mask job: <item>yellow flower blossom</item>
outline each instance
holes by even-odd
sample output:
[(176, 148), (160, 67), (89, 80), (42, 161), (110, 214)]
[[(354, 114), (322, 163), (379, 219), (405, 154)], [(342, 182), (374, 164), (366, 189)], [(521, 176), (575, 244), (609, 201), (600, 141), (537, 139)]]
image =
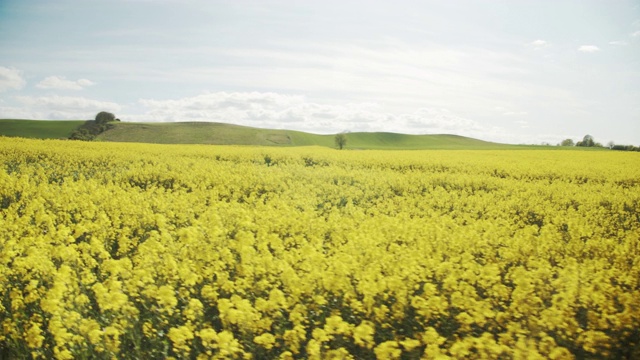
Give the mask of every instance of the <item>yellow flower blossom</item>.
[(276, 339), (272, 334), (268, 333), (265, 333), (258, 336), (254, 337), (253, 342), (261, 346), (268, 350), (272, 349), (275, 343)]
[(55, 346), (53, 350), (54, 356), (57, 360), (69, 360), (74, 359), (73, 353), (68, 349), (59, 346)]
[(202, 343), (205, 348), (212, 348), (216, 344), (218, 337), (216, 331), (210, 328), (206, 328), (197, 332), (197, 336), (201, 339)]
[(402, 352), (398, 345), (397, 341), (387, 341), (378, 345), (373, 349), (377, 359), (399, 359), (402, 353)]
[(174, 309), (177, 304), (177, 298), (176, 300), (174, 289), (168, 285), (164, 285), (158, 288), (157, 297), (157, 301), (162, 311), (171, 314), (174, 312)]
[(411, 351), (416, 348), (420, 346), (421, 346), (421, 344), (419, 340), (413, 339), (407, 339), (400, 341), (400, 343), (401, 347), (407, 351)]
[(354, 357), (344, 348), (340, 348), (336, 349), (328, 350), (323, 356), (327, 359), (341, 360), (345, 360), (354, 359)]
[(120, 341), (121, 331), (116, 328), (117, 327), (109, 326), (104, 329), (104, 341), (106, 349), (114, 353), (119, 353), (120, 349)]
[(306, 331), (303, 325), (295, 325), (293, 329), (285, 331), (282, 337), (286, 346), (291, 349), (294, 354), (298, 354), (300, 350), (301, 345), (306, 339)]
[(365, 347), (369, 349), (373, 347), (374, 343), (374, 338), (373, 338), (375, 331), (373, 323), (368, 321), (364, 321), (356, 327), (353, 332), (354, 341), (357, 345)]
[(186, 326), (181, 326), (176, 328), (174, 327), (170, 329), (167, 335), (171, 341), (174, 349), (179, 353), (187, 356), (191, 348), (191, 342), (194, 337), (194, 333)]
[(218, 334), (218, 343), (219, 355), (221, 358), (225, 358), (234, 357), (238, 355), (242, 354), (242, 347), (238, 340), (234, 338), (233, 334), (227, 331), (223, 331)]
[(40, 348), (42, 345), (44, 340), (44, 336), (42, 335), (42, 331), (39, 325), (32, 322), (26, 333), (25, 339), (27, 343), (27, 346), (33, 349)]
[(183, 312), (184, 317), (189, 321), (194, 321), (199, 318), (202, 317), (203, 313), (203, 305), (200, 301), (200, 300), (193, 298), (195, 299), (190, 299), (188, 304), (184, 311)]
[(347, 323), (343, 321), (341, 317), (337, 315), (333, 315), (326, 319), (326, 323), (324, 329), (327, 334), (331, 335), (335, 334), (342, 335), (349, 335), (352, 330), (352, 325)]
[(321, 343), (314, 339), (313, 339), (308, 342), (306, 347), (306, 351), (309, 357), (309, 359), (321, 359), (322, 357), (321, 347)]

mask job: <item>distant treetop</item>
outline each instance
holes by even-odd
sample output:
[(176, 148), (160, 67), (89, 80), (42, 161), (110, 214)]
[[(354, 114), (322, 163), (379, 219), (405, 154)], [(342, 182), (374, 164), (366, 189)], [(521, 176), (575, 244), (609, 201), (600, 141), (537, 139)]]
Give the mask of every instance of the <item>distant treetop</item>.
[(97, 114), (95, 118), (95, 121), (100, 124), (105, 124), (109, 122), (113, 121), (116, 119), (114, 114), (109, 112), (103, 111)]
[(563, 140), (560, 144), (562, 146), (574, 146), (575, 144), (573, 140), (571, 139), (567, 139)]
[(582, 141), (578, 141), (576, 144), (576, 146), (583, 147), (592, 147), (596, 146), (596, 144), (592, 136), (590, 135), (585, 135)]

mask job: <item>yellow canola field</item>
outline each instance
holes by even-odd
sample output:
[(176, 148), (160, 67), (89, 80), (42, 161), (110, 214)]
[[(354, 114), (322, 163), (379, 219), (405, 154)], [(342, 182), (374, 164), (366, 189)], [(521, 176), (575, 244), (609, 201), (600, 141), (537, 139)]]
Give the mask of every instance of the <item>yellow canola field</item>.
[(98, 143), (0, 138), (0, 358), (113, 358), (394, 359), (443, 358), (498, 359), (640, 358), (640, 158), (637, 153), (605, 151), (518, 150), (482, 151), (342, 151), (320, 148), (272, 148)]

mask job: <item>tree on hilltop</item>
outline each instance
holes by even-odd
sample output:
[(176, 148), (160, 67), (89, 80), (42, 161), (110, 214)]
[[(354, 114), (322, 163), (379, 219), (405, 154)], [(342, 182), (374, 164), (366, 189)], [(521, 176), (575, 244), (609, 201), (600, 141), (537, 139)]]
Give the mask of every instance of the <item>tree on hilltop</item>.
[(105, 124), (116, 120), (115, 115), (112, 113), (104, 111), (100, 111), (96, 116), (95, 119), (96, 123), (101, 124)]

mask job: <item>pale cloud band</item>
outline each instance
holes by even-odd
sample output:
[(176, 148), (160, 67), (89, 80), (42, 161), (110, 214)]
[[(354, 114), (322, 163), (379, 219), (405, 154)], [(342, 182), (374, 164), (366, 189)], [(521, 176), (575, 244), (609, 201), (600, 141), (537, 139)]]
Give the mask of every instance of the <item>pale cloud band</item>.
[(534, 47), (534, 49), (538, 50), (549, 46), (550, 45), (547, 41), (539, 39), (530, 43), (530, 45)]
[(600, 51), (600, 49), (598, 46), (592, 45), (583, 45), (578, 48), (578, 51), (586, 53), (594, 53)]
[(282, 128), (319, 133), (333, 133), (352, 130), (363, 131), (384, 131), (420, 134), (449, 133), (486, 138), (495, 137), (497, 129), (487, 129), (475, 121), (459, 116), (446, 109), (424, 107), (409, 113), (393, 113), (382, 110), (376, 103), (351, 103), (340, 105), (323, 104), (307, 100), (304, 96), (282, 94), (271, 92), (213, 92), (174, 100), (141, 99), (138, 103), (145, 108), (144, 114), (123, 119), (137, 121), (200, 121), (221, 122), (266, 128)]
[[(277, 128), (329, 134), (345, 131), (365, 131), (376, 132), (380, 131), (415, 134), (454, 134), (490, 140), (507, 142), (514, 141), (505, 130), (497, 127), (488, 127), (444, 108), (422, 107), (414, 111), (399, 113), (387, 111), (375, 103), (367, 102), (336, 105), (308, 100), (305, 96), (268, 92), (208, 92), (196, 96), (165, 100), (147, 99), (140, 99), (137, 104), (123, 107), (116, 103), (80, 97), (60, 96), (14, 96), (12, 99), (24, 106), (16, 107), (0, 106), (0, 118), (5, 117), (9, 118), (90, 119), (99, 111), (108, 111), (116, 113), (123, 121), (150, 122), (218, 122), (265, 128)], [(139, 111), (132, 111), (131, 106), (140, 107)]]
[(94, 85), (95, 83), (87, 79), (69, 80), (62, 76), (49, 76), (36, 85), (37, 88), (44, 89), (72, 90), (81, 90), (86, 87)]
[(92, 119), (97, 112), (105, 110), (115, 112), (119, 112), (123, 108), (118, 104), (113, 102), (90, 99), (82, 97), (74, 97), (53, 95), (37, 97), (31, 96), (16, 96), (12, 98), (24, 106), (20, 107), (0, 107), (0, 118), (14, 118), (51, 119), (70, 120), (74, 119), (81, 120)]

